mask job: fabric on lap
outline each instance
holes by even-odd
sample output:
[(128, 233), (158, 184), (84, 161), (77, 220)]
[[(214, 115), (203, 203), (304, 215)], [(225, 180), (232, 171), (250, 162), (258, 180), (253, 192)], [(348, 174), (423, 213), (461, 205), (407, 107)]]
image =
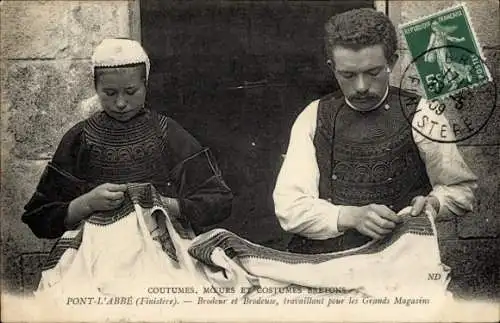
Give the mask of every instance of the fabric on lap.
[[(142, 292), (149, 286), (156, 285), (171, 286), (183, 283), (192, 286), (233, 287), (237, 290), (243, 288), (247, 290), (261, 286), (301, 286), (313, 288), (335, 287), (370, 295), (405, 292), (445, 292), (448, 280), (447, 267), (441, 264), (435, 228), (429, 215), (423, 214), (417, 217), (403, 216), (404, 222), (397, 227), (392, 235), (384, 239), (370, 242), (360, 247), (339, 252), (316, 254), (301, 254), (279, 251), (250, 242), (227, 230), (215, 229), (196, 237), (187, 224), (167, 213), (162, 197), (150, 184), (129, 184), (124, 205), (116, 211), (94, 214), (79, 230), (67, 231), (53, 249), (45, 266), (39, 289), (40, 293), (53, 291), (57, 294), (79, 289), (79, 284), (85, 284), (90, 292), (111, 294), (125, 292), (127, 288)], [(428, 280), (428, 273), (440, 273), (442, 278), (436, 281)]]

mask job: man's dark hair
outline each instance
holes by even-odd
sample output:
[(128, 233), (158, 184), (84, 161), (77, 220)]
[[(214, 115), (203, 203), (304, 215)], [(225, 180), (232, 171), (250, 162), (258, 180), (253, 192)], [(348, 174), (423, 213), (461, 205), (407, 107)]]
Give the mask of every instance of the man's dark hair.
[(352, 10), (338, 14), (330, 18), (325, 25), (325, 49), (328, 58), (333, 60), (332, 53), (334, 47), (338, 45), (355, 50), (359, 50), (365, 47), (381, 44), (384, 46), (384, 53), (387, 60), (390, 61), (397, 50), (397, 35), (394, 25), (384, 13), (368, 8)]

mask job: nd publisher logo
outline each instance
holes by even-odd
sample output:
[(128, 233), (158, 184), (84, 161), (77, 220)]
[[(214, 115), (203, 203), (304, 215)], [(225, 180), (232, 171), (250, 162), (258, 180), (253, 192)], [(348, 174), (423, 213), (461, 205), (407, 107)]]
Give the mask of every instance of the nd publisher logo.
[(439, 280), (441, 278), (441, 274), (437, 273), (429, 273), (428, 276), (428, 280)]

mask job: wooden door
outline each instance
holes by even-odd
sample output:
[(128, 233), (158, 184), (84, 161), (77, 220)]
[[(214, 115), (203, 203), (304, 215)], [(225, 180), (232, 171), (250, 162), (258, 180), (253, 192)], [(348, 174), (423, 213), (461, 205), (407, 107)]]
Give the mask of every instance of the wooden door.
[(232, 217), (221, 225), (251, 240), (278, 248), (284, 248), (288, 237), (281, 229), (275, 217), (272, 196), (275, 180), (288, 144), (290, 129), (296, 117), (308, 103), (334, 90), (337, 86), (325, 64), (323, 44), (323, 26), (327, 19), (334, 14), (356, 7), (373, 7), (373, 1), (174, 1), (140, 0), (142, 42), (152, 61), (149, 100), (155, 109), (172, 117), (203, 143), (212, 148), (228, 184), (235, 193)]

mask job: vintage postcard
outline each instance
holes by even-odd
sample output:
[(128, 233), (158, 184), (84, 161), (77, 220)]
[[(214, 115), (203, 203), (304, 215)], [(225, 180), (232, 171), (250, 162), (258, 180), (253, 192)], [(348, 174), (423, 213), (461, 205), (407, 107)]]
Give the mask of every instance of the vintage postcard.
[(499, 7), (495, 1), (469, 1), (458, 5), (450, 1), (166, 1), (154, 0), (78, 1), (11, 1), (0, 1), (1, 80), (1, 322), (497, 322), (499, 318), (500, 130), (499, 87)]

